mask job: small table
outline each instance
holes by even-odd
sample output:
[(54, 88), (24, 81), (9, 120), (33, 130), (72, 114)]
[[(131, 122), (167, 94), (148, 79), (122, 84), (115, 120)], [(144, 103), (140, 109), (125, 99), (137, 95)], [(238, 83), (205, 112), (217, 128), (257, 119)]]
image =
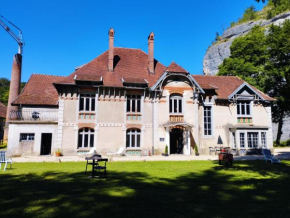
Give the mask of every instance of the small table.
[[(85, 159), (87, 160), (86, 170), (87, 172), (87, 165), (92, 165), (92, 176), (90, 177), (94, 178), (95, 174), (95, 170), (96, 168), (99, 172), (99, 179), (100, 177), (100, 171), (103, 170), (104, 170), (104, 177), (108, 176), (107, 175), (106, 166), (106, 164), (108, 160), (108, 158), (103, 158), (99, 155), (94, 155), (90, 157), (86, 157)], [(100, 166), (99, 163), (101, 162), (105, 162), (105, 165), (104, 166)], [(88, 162), (91, 160), (92, 160), (92, 162)]]

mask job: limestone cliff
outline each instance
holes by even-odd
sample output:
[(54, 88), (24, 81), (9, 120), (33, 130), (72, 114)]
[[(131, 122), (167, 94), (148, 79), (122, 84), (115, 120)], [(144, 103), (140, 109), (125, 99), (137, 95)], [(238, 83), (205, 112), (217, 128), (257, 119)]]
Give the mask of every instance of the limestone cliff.
[(224, 59), (230, 56), (230, 47), (234, 39), (238, 37), (248, 33), (255, 25), (266, 26), (273, 24), (277, 25), (283, 22), (287, 19), (289, 19), (290, 21), (290, 12), (288, 12), (276, 16), (269, 20), (264, 20), (252, 21), (238, 25), (237, 25), (226, 30), (224, 32), (221, 37), (219, 42), (218, 42), (214, 45), (209, 47), (207, 51), (203, 60), (203, 70), (204, 74), (209, 75), (214, 75), (218, 73), (218, 66), (222, 63)]
[[(221, 37), (219, 42), (214, 45), (209, 47), (203, 60), (203, 70), (204, 74), (209, 75), (214, 75), (218, 73), (218, 66), (222, 63), (224, 59), (230, 56), (230, 47), (234, 39), (248, 33), (255, 25), (266, 26), (273, 24), (278, 25), (283, 22), (287, 19), (290, 19), (290, 12), (286, 12), (276, 16), (269, 20), (264, 20), (252, 21), (235, 26), (226, 30)], [(281, 141), (284, 141), (290, 138), (290, 118), (288, 117), (284, 119), (282, 131), (283, 133), (281, 137)], [(273, 139), (276, 140), (278, 125), (273, 122)]]

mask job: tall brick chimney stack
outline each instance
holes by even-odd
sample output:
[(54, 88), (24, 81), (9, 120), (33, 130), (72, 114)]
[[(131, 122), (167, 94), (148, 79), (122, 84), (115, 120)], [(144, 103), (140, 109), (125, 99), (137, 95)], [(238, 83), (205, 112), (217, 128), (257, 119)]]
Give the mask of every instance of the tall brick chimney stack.
[(18, 110), (18, 106), (12, 106), (11, 104), (16, 98), (19, 94), (20, 93), (21, 77), (22, 56), (21, 54), (16, 54), (14, 57), (13, 61), (11, 77), (9, 95), (9, 97), (7, 111), (6, 119), (8, 122), (9, 118), (9, 115), (11, 110)]
[(150, 73), (154, 73), (154, 34), (152, 31), (148, 37), (148, 69)]
[[(22, 59), (22, 55), (20, 54), (15, 54), (13, 61), (12, 68), (10, 85), (9, 96), (7, 109), (6, 120), (6, 124), (9, 120), (10, 111), (14, 110), (18, 110), (18, 106), (12, 106), (11, 104), (16, 98), (20, 93), (21, 77)], [(4, 134), (4, 139), (6, 142), (8, 135), (8, 130), (6, 127)]]
[(114, 33), (115, 33), (113, 28), (112, 27), (109, 31), (109, 52), (108, 67), (108, 71), (114, 72), (113, 71), (114, 69), (113, 68), (114, 50)]

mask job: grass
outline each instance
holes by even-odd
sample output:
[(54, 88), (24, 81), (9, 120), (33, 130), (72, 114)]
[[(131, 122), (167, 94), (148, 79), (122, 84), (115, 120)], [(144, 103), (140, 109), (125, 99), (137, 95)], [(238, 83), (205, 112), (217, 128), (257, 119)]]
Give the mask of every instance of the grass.
[(290, 161), (285, 161), (280, 165), (273, 165), (260, 161), (235, 162), (233, 167), (220, 166), (214, 161), (189, 161), (185, 162), (108, 162), (108, 179), (92, 179), (87, 177), (91, 174), (84, 174), (85, 162), (55, 163), (14, 163), (13, 170), (0, 171), (0, 217), (130, 217), (230, 217), (288, 217), (290, 210), (289, 194), (290, 190)]

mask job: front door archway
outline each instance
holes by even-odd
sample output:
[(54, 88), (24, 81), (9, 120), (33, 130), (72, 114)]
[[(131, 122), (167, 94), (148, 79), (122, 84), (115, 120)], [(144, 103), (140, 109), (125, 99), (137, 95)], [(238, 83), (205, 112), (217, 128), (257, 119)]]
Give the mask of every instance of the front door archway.
[(183, 146), (184, 148), (183, 139), (183, 129), (181, 128), (172, 128), (170, 131), (170, 154), (183, 154)]

